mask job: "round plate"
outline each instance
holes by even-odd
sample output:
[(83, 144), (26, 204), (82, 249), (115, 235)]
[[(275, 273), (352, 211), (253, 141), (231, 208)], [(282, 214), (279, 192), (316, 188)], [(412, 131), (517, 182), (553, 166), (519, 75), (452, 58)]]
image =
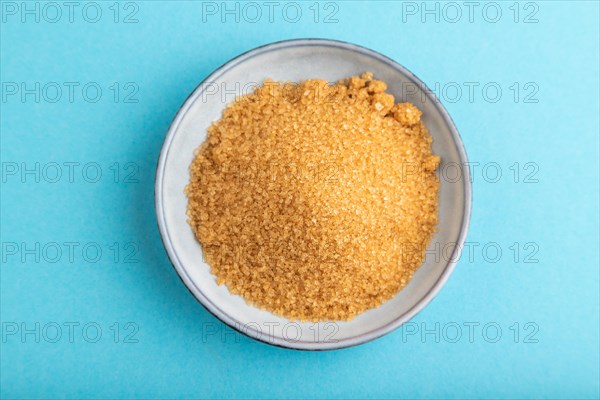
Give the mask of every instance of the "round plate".
[[(172, 122), (161, 151), (156, 175), (155, 196), (158, 225), (168, 256), (181, 279), (196, 298), (212, 313), (229, 326), (251, 337), (273, 345), (306, 350), (323, 350), (347, 347), (370, 341), (399, 327), (425, 307), (440, 290), (453, 270), (466, 236), (470, 216), (471, 200), (470, 180), (466, 154), (457, 129), (446, 111), (428, 88), (412, 73), (394, 61), (374, 51), (352, 44), (330, 40), (302, 39), (274, 43), (257, 48), (235, 58), (219, 68), (197, 87), (185, 102)], [(212, 122), (219, 119), (225, 106), (239, 95), (249, 93), (266, 78), (282, 81), (301, 81), (312, 77), (331, 81), (371, 71), (375, 78), (385, 81), (397, 101), (410, 101), (423, 111), (422, 119), (433, 138), (433, 152), (441, 156), (438, 231), (431, 241), (426, 259), (409, 284), (393, 298), (377, 308), (364, 312), (351, 321), (314, 323), (291, 321), (247, 304), (240, 296), (232, 295), (225, 286), (219, 286), (203, 258), (201, 248), (186, 220), (187, 198), (183, 190), (189, 181), (189, 167), (196, 149), (206, 138), (207, 129)]]

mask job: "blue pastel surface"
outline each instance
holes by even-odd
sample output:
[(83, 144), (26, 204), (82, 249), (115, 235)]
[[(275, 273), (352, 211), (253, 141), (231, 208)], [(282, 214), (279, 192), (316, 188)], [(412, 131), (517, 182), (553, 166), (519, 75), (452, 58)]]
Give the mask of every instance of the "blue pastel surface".
[[(166, 1), (45, 3), (1, 1), (1, 152), (2, 170), (1, 215), (1, 398), (599, 398), (599, 7), (596, 1), (465, 3), (415, 2), (236, 2)], [(272, 41), (317, 36), (353, 42), (383, 53), (410, 69), (438, 94), (461, 132), (473, 169), (474, 202), (468, 245), (453, 275), (436, 299), (407, 326), (373, 342), (345, 350), (317, 353), (284, 350), (252, 341), (224, 326), (197, 303), (169, 264), (156, 227), (153, 190), (156, 161), (168, 126), (184, 99), (208, 73), (238, 54)]]

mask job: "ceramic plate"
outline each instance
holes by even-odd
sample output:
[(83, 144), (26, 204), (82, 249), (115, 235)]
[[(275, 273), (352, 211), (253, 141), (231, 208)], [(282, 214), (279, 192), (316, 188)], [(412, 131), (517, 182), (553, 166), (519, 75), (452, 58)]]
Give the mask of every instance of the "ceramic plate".
[[(470, 216), (471, 194), (469, 171), (465, 168), (467, 157), (460, 137), (454, 124), (446, 111), (432, 93), (416, 76), (396, 62), (374, 51), (352, 44), (329, 40), (303, 39), (275, 43), (257, 48), (239, 56), (217, 69), (198, 86), (185, 102), (173, 120), (161, 150), (156, 176), (155, 197), (158, 224), (165, 248), (174, 267), (186, 286), (204, 307), (229, 326), (251, 337), (273, 345), (306, 350), (325, 350), (352, 346), (372, 340), (396, 329), (424, 308), (440, 290), (453, 270), (466, 236)], [(332, 81), (371, 71), (375, 78), (385, 81), (397, 101), (410, 101), (423, 111), (422, 119), (433, 138), (433, 152), (441, 156), (439, 206), (439, 230), (433, 238), (425, 261), (410, 283), (393, 298), (377, 308), (364, 312), (351, 321), (310, 323), (291, 321), (249, 305), (239, 296), (230, 294), (226, 287), (217, 285), (208, 265), (203, 260), (201, 248), (186, 220), (187, 199), (183, 190), (189, 181), (189, 168), (195, 149), (205, 140), (207, 129), (212, 122), (219, 119), (225, 106), (238, 95), (249, 93), (267, 77), (279, 81), (299, 81), (310, 78), (318, 78)]]

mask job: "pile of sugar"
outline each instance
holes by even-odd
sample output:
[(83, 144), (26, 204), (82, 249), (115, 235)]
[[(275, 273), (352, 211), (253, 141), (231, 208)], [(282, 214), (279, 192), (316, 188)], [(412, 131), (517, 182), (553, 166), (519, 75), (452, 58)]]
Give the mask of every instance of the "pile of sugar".
[(394, 97), (386, 93), (387, 85), (367, 73), (330, 84), (322, 80), (308, 80), (298, 84), (267, 81), (253, 93), (240, 97), (226, 108), (221, 119), (210, 126), (207, 141), (197, 149), (190, 170), (192, 179), (186, 189), (188, 197), (188, 220), (203, 248), (205, 258), (218, 282), (250, 303), (290, 319), (313, 321), (349, 319), (388, 300), (407, 284), (422, 263), (437, 222), (439, 180), (434, 172), (441, 160), (431, 152), (432, 138), (420, 120), (421, 112), (411, 103), (395, 104)]

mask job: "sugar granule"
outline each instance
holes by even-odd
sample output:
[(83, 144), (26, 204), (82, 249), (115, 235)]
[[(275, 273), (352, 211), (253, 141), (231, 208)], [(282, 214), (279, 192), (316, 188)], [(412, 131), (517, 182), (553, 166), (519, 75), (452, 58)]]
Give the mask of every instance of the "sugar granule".
[(226, 107), (221, 118), (209, 127), (207, 141), (196, 150), (190, 169), (191, 180), (186, 189), (188, 197), (188, 221), (202, 246), (206, 260), (219, 284), (225, 284), (232, 293), (240, 295), (249, 303), (290, 319), (313, 321), (330, 320), (347, 320), (390, 299), (407, 284), (424, 260), (425, 251), (437, 225), (439, 180), (434, 171), (441, 160), (431, 152), (432, 139), (421, 120), (421, 110), (409, 103), (395, 103), (394, 97), (386, 92), (387, 85), (366, 73), (329, 85), (325, 80), (311, 79), (298, 84), (267, 81), (253, 93), (240, 97)]

